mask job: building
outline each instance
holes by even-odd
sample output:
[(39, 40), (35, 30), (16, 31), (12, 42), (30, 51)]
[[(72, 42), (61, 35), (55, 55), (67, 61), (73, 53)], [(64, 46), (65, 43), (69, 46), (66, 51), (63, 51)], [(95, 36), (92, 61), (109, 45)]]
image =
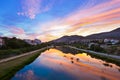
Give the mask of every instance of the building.
[(88, 43), (95, 42), (102, 43), (103, 41), (103, 39), (81, 39), (81, 42), (84, 43)]
[(0, 38), (0, 47), (4, 45), (4, 42), (2, 38)]
[(109, 44), (115, 44), (119, 43), (119, 40), (115, 39), (104, 39), (104, 43)]
[(32, 45), (32, 40), (28, 39), (24, 39), (25, 42), (31, 45)]
[(41, 41), (38, 39), (33, 40), (27, 39), (24, 40), (24, 41), (31, 45), (36, 45), (41, 44)]
[(38, 44), (41, 44), (41, 41), (39, 39), (35, 39), (34, 42)]
[(112, 39), (111, 42), (112, 44), (116, 44), (119, 43), (119, 40)]

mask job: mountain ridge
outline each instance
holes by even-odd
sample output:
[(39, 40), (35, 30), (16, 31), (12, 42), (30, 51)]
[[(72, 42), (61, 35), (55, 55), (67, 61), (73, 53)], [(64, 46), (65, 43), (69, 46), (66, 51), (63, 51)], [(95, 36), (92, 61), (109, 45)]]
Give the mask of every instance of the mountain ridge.
[(112, 30), (112, 31), (100, 33), (89, 35), (85, 37), (83, 36), (75, 35), (67, 36), (63, 36), (57, 39), (51, 41), (54, 42), (68, 42), (79, 41), (83, 39), (107, 39), (105, 38), (112, 39), (119, 39), (120, 41), (120, 28), (119, 28)]

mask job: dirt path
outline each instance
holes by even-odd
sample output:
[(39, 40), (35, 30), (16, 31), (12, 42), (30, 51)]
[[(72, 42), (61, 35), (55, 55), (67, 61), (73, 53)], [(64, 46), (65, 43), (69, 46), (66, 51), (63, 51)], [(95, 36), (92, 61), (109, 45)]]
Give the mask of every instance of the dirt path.
[(46, 48), (43, 48), (33, 51), (25, 53), (15, 56), (7, 58), (0, 60), (0, 63), (6, 62), (14, 59), (28, 55), (32, 54), (45, 49), (49, 47), (44, 47)]

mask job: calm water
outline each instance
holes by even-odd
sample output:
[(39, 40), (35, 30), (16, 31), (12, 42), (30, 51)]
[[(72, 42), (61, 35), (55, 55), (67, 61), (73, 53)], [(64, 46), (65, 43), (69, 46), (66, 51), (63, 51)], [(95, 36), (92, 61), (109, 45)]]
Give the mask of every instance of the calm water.
[(114, 64), (105, 62), (105, 61), (98, 59), (93, 58), (85, 53), (79, 53), (78, 51), (67, 48), (65, 48), (59, 47), (55, 49), (51, 49), (47, 50), (40, 55), (37, 59), (30, 64), (25, 66), (24, 68), (17, 72), (11, 80), (119, 80), (120, 78), (120, 67), (119, 67)]

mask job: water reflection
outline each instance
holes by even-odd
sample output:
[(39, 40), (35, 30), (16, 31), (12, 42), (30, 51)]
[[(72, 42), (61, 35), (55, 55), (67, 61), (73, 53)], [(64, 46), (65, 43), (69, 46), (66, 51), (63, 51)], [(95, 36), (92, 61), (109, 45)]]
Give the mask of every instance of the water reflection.
[(113, 64), (105, 62), (99, 59), (92, 58), (91, 56), (86, 54), (87, 53), (79, 53), (73, 51), (73, 49), (71, 53), (69, 48), (57, 47), (57, 49), (50, 49), (44, 52), (32, 63), (28, 65), (16, 73), (14, 77), (10, 80), (118, 80), (120, 77), (120, 73), (118, 69), (120, 69), (120, 67), (117, 66)]
[(69, 53), (76, 54), (80, 52), (79, 50), (78, 52), (78, 50), (67, 47), (61, 47), (58, 46), (54, 48), (57, 49), (63, 52), (64, 53)]

